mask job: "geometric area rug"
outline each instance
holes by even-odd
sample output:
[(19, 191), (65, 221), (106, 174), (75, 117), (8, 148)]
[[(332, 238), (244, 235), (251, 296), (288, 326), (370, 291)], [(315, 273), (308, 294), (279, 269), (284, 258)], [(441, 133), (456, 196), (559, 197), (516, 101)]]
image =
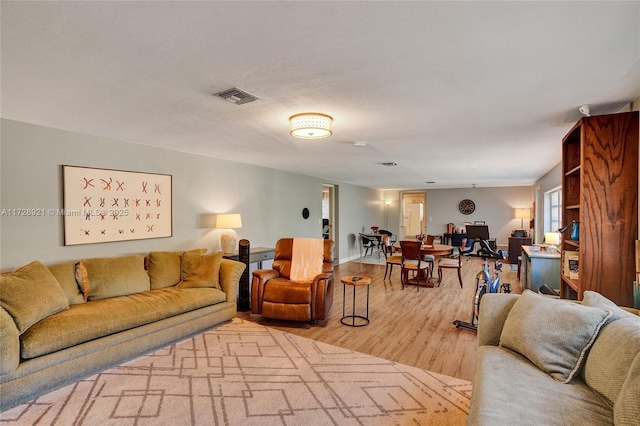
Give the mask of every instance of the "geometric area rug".
[(231, 322), (67, 386), (0, 414), (2, 425), (243, 425), (463, 425), (467, 416), (471, 391), (470, 382), (333, 346), (236, 318)]

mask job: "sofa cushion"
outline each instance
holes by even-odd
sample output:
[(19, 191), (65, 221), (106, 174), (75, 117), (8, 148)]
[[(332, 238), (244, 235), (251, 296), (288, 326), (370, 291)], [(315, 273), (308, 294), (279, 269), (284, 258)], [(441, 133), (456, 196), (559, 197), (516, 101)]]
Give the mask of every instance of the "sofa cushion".
[(613, 405), (618, 397), (629, 372), (631, 365), (640, 352), (640, 318), (629, 314), (629, 317), (619, 319), (610, 323), (603, 328), (591, 349), (585, 362), (583, 376), (586, 383), (605, 398)]
[(516, 301), (508, 315), (500, 339), (500, 346), (510, 349), (524, 356), (555, 379), (566, 384), (579, 372), (588, 351), (602, 327), (611, 314), (609, 310), (585, 306), (567, 301), (549, 298), (527, 290)]
[(52, 314), (69, 308), (67, 297), (59, 283), (48, 268), (38, 261), (34, 261), (10, 273), (5, 273), (0, 276), (0, 304), (11, 316), (15, 322), (19, 332), (22, 333), (35, 323)]
[(54, 352), (95, 339), (157, 321), (210, 305), (214, 305), (225, 301), (227, 295), (220, 290), (209, 288), (182, 290), (175, 288), (166, 288), (126, 296), (103, 299), (72, 306), (67, 310), (50, 316), (35, 324), (21, 336), (20, 342), (22, 357), (28, 359)]
[[(560, 383), (523, 357), (511, 351), (495, 346), (479, 346), (477, 354), (470, 409), (467, 426), (482, 425), (591, 425), (604, 426), (613, 424), (613, 408), (578, 378), (567, 384)], [(527, 332), (534, 333), (538, 329), (532, 329)]]
[(75, 277), (75, 268), (76, 262), (66, 262), (59, 264), (47, 266), (48, 268), (60, 284), (67, 297), (69, 305), (73, 305), (86, 302), (79, 288), (78, 284)]
[(221, 289), (219, 280), (220, 266), (223, 254), (222, 252), (215, 253), (207, 255), (201, 255), (188, 252), (184, 254), (182, 261), (182, 281), (176, 286), (179, 288), (198, 288), (209, 287)]
[(614, 405), (614, 419), (616, 425), (638, 425), (640, 421), (640, 352), (635, 358), (630, 368), (629, 373), (622, 388), (619, 396)]
[(148, 275), (144, 268), (144, 256), (140, 255), (133, 255), (110, 258), (94, 258), (81, 261), (87, 271), (89, 280), (89, 293), (88, 300), (95, 300), (138, 293), (150, 290), (150, 280)]
[[(181, 271), (182, 257), (185, 252), (181, 251), (174, 252), (164, 251), (150, 251), (147, 261), (147, 269), (150, 279), (150, 283), (151, 289), (157, 289), (176, 286), (181, 280)], [(190, 253), (205, 255), (207, 249), (205, 248), (186, 251)]]
[(307, 305), (307, 310), (312, 298), (311, 291), (311, 287), (310, 283), (305, 283), (293, 282), (285, 278), (278, 277), (270, 280), (265, 284), (263, 298), (264, 301), (289, 304), (300, 304)]

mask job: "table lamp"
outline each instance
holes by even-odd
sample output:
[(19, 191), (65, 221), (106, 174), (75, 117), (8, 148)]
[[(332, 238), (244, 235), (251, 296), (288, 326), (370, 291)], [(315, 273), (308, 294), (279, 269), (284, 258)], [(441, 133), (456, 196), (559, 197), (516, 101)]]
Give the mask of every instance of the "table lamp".
[(546, 232), (545, 235), (544, 241), (548, 248), (552, 248), (556, 251), (558, 252), (560, 251), (559, 247), (560, 243), (560, 233), (558, 232)]
[(524, 229), (524, 225), (523, 223), (524, 219), (530, 219), (530, 209), (528, 208), (515, 208), (515, 218), (517, 219), (521, 219), (521, 229)]
[(218, 214), (216, 220), (216, 229), (223, 229), (220, 238), (220, 242), (222, 250), (225, 254), (232, 254), (235, 250), (238, 236), (234, 229), (242, 228), (241, 214)]

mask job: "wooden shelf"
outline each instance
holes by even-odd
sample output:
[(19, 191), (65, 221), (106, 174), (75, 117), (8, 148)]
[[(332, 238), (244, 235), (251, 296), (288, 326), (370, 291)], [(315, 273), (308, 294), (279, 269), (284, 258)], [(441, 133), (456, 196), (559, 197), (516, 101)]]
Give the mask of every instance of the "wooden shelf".
[(579, 241), (569, 240), (564, 240), (563, 243), (565, 245), (570, 246), (573, 248), (579, 248), (580, 244), (579, 245)]
[(570, 177), (579, 175), (581, 169), (581, 165), (577, 165), (565, 173), (565, 176)]
[(571, 226), (563, 233), (562, 250), (578, 251), (580, 275), (575, 280), (561, 274), (561, 297), (581, 300), (585, 290), (596, 291), (621, 306), (633, 306), (633, 282), (635, 278), (635, 240), (638, 234), (638, 184), (639, 112), (635, 112), (583, 117), (572, 128), (562, 140), (562, 199), (565, 204), (562, 208), (562, 227), (577, 221), (580, 228), (580, 241), (570, 240)]
[(575, 291), (577, 292), (579, 288), (579, 285), (578, 280), (575, 280), (568, 277), (564, 275), (561, 275), (561, 278), (563, 282)]

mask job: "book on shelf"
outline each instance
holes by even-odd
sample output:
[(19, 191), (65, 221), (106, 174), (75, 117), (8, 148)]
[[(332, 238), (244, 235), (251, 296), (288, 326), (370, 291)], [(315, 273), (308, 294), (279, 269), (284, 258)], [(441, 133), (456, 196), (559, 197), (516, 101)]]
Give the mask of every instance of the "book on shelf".
[(572, 279), (577, 279), (579, 275), (579, 251), (562, 250), (562, 271), (563, 275), (568, 277)]
[(578, 255), (570, 255), (568, 256), (569, 278), (572, 279), (578, 279), (579, 277), (579, 259)]

